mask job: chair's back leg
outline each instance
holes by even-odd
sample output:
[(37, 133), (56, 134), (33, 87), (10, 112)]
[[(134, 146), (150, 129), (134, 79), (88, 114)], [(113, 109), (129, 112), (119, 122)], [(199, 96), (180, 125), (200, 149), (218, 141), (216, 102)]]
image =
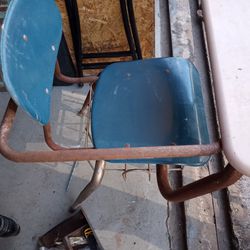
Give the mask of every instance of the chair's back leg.
[(241, 178), (242, 174), (235, 170), (229, 163), (221, 172), (214, 174), (210, 175), (201, 179), (191, 183), (176, 190), (172, 189), (169, 183), (168, 176), (168, 165), (163, 165), (157, 164), (157, 180), (159, 189), (162, 195), (166, 200), (174, 202), (181, 202), (203, 195), (225, 188), (231, 185)]
[(70, 208), (69, 212), (74, 212), (76, 209), (80, 207), (81, 203), (97, 189), (100, 185), (104, 175), (105, 169), (105, 161), (101, 160), (102, 161), (96, 161), (94, 172), (91, 180), (81, 192), (74, 203)]

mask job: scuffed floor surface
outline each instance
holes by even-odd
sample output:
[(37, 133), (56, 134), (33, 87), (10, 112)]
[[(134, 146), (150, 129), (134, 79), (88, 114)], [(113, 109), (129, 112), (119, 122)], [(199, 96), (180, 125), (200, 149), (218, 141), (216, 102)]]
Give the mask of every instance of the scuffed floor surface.
[[(147, 170), (135, 171), (128, 173), (126, 182), (122, 176), (124, 165), (109, 164), (101, 187), (90, 197), (84, 203), (83, 208), (104, 249), (168, 249), (168, 238), (165, 223), (167, 216), (167, 208), (165, 200), (159, 194), (156, 182), (155, 171), (153, 165), (151, 176)], [(75, 170), (68, 192), (65, 191), (72, 162), (64, 163), (18, 164), (8, 161), (1, 156), (0, 172), (1, 170), (0, 193), (1, 204), (0, 208), (1, 214), (14, 218), (21, 226), (21, 233), (16, 237), (0, 239), (0, 250), (35, 250), (38, 237), (68, 216), (68, 209), (80, 191), (87, 183), (93, 171), (91, 166), (95, 163), (81, 162)], [(82, 89), (75, 87), (67, 87), (63, 89), (57, 86), (53, 92), (53, 100), (51, 120), (53, 128), (53, 135), (58, 142), (64, 145), (78, 145), (83, 143), (80, 139), (84, 130), (86, 121), (76, 115), (83, 101)], [(11, 138), (11, 143), (17, 150), (35, 150), (48, 149), (43, 142), (42, 128), (19, 109)], [(1, 118), (9, 98), (7, 93), (0, 93)], [(128, 166), (129, 170), (138, 166)], [(146, 170), (148, 166), (139, 167)]]

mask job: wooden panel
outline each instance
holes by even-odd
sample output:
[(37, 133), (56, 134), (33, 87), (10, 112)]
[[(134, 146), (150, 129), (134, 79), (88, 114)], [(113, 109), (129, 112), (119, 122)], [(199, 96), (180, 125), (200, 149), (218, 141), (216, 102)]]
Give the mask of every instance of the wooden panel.
[[(83, 51), (88, 53), (95, 52), (100, 52), (128, 50), (128, 47), (124, 30), (120, 8), (119, 0), (97, 0), (93, 1), (87, 0), (78, 0), (78, 6), (80, 18), (82, 35)], [(142, 49), (143, 58), (149, 58), (154, 56), (154, 0), (135, 0), (134, 3), (135, 14), (139, 36)], [(73, 49), (71, 36), (67, 14), (64, 0), (56, 0), (57, 3), (62, 14), (63, 23), (63, 27), (66, 38), (71, 53), (73, 56)]]

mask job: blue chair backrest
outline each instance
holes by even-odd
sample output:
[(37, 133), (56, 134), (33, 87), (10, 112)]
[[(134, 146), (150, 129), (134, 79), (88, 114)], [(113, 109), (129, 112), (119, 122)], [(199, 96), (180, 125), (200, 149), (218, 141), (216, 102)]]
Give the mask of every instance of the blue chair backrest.
[(13, 0), (10, 4), (7, 11), (2, 28), (1, 41), (1, 60), (3, 77), (5, 85), (11, 96), (18, 105), (22, 107), (25, 111), (42, 124), (47, 124), (50, 116), (50, 99), (56, 60), (62, 32), (62, 28), (60, 12), (55, 4), (54, 0)]

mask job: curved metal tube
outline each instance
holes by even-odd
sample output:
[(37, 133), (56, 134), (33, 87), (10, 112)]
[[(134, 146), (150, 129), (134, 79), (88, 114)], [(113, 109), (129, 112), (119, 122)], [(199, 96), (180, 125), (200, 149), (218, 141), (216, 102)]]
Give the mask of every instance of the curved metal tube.
[(47, 123), (49, 124), (43, 126), (44, 138), (46, 143), (51, 149), (55, 151), (62, 150), (67, 150), (68, 148), (60, 146), (59, 144), (55, 143), (52, 137), (52, 135), (50, 123)]
[(88, 92), (84, 102), (81, 109), (78, 113), (79, 116), (83, 116), (84, 112), (87, 107), (87, 106), (91, 105), (93, 94), (95, 90), (97, 83), (97, 81), (95, 81), (92, 85), (92, 90), (90, 87), (90, 90)]
[[(65, 147), (58, 144), (53, 140), (52, 136), (51, 127), (50, 123), (47, 124), (43, 126), (44, 138), (46, 143), (48, 147), (52, 149), (53, 151), (66, 150), (70, 150), (77, 149), (80, 147), (76, 146), (75, 148)], [(91, 147), (88, 148), (91, 149)]]
[(91, 91), (88, 91), (87, 95), (83, 104), (80, 110), (77, 114), (82, 117), (84, 113), (84, 112), (88, 105), (90, 105), (91, 101), (91, 97), (92, 99), (91, 95)]
[(100, 185), (104, 175), (105, 169), (105, 161), (96, 161), (96, 163), (93, 175), (91, 180), (81, 192), (74, 203), (70, 208), (69, 210), (70, 212), (74, 212), (76, 209), (80, 207), (81, 203), (95, 191)]
[(99, 79), (98, 78), (98, 77), (94, 75), (87, 76), (81, 77), (70, 77), (65, 75), (61, 73), (60, 65), (59, 64), (57, 60), (55, 70), (55, 77), (59, 80), (69, 84), (77, 84), (92, 83)]
[(173, 202), (182, 202), (186, 200), (190, 199), (225, 188), (231, 185), (237, 181), (243, 176), (236, 170), (229, 164), (220, 172), (215, 174), (210, 175), (197, 181), (191, 183), (176, 190), (172, 189), (168, 179), (168, 165), (162, 165), (158, 164), (156, 169), (157, 173), (157, 180), (159, 189), (163, 197), (167, 200)]
[(3, 119), (0, 129), (0, 153), (8, 159), (17, 162), (57, 162), (72, 161), (95, 160), (103, 160), (126, 159), (143, 159), (158, 158), (181, 157), (204, 156), (219, 153), (221, 149), (219, 142), (207, 145), (196, 145), (174, 146), (137, 147), (131, 148), (128, 147), (120, 148), (95, 149), (91, 148), (72, 148), (53, 151), (34, 151), (18, 152), (8, 146), (8, 137), (12, 127), (17, 108), (16, 104), (11, 100), (10, 100)]

